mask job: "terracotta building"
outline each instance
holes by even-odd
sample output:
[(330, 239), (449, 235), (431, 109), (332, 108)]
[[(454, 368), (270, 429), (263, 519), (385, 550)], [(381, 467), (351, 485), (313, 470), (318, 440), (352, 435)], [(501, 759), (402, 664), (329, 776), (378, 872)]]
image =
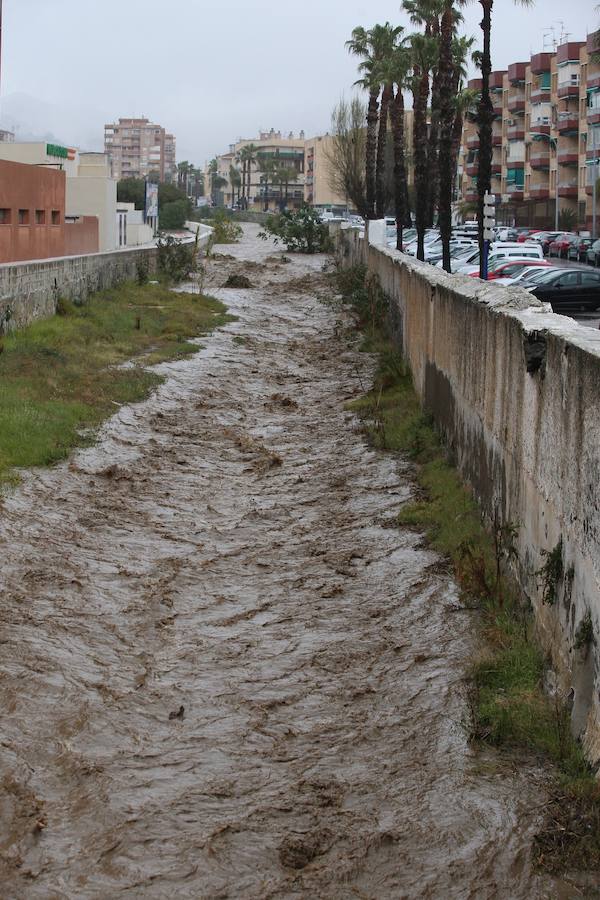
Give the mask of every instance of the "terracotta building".
[(66, 173), (62, 171), (44, 167), (0, 160), (0, 263), (50, 258), (76, 254), (98, 252), (98, 220), (94, 217), (71, 217), (65, 220)]

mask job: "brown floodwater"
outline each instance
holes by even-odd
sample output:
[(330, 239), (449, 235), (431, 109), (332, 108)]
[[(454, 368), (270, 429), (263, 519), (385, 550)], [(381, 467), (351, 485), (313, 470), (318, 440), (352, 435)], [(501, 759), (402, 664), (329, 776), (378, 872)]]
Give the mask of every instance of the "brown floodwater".
[[(0, 508), (1, 597), (0, 894), (3, 898), (370, 898), (535, 898), (581, 896), (532, 871), (530, 847), (546, 801), (544, 773), (473, 750), (467, 742), (464, 670), (476, 649), (474, 621), (458, 604), (457, 588), (443, 563), (416, 532), (394, 528), (395, 515), (415, 491), (411, 464), (369, 448), (344, 403), (368, 386), (374, 361), (346, 342), (341, 311), (323, 302), (322, 257), (267, 261), (275, 248), (256, 239), (256, 228), (248, 225), (243, 242), (227, 250), (240, 260), (217, 259), (209, 265), (209, 287), (239, 318), (203, 341), (193, 358), (159, 367), (168, 379), (147, 402), (121, 409), (101, 430), (98, 443), (52, 469), (29, 472)], [(229, 272), (246, 273), (252, 290), (219, 289)]]

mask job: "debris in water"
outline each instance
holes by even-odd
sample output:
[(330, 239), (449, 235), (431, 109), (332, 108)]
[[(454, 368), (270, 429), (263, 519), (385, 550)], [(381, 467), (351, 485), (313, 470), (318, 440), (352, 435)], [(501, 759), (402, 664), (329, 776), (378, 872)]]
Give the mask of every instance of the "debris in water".
[(169, 720), (173, 720), (177, 719), (179, 720), (183, 720), (185, 712), (185, 708), (182, 704), (177, 711), (174, 711), (169, 714)]

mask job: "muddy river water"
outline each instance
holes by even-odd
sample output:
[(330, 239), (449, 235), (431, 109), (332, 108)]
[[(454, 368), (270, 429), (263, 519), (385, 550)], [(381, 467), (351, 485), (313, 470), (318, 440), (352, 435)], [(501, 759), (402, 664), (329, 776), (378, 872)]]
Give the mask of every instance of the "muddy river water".
[[(373, 361), (346, 342), (335, 308), (323, 303), (322, 257), (295, 258), (287, 264), (267, 259), (275, 251), (248, 225), (243, 242), (226, 250), (238, 258), (211, 262), (208, 286), (239, 318), (202, 342), (203, 350), (188, 360), (160, 367), (168, 379), (147, 402), (119, 410), (100, 432), (98, 444), (52, 469), (30, 472), (0, 508), (1, 597), (0, 894), (3, 898), (330, 898), (538, 898), (566, 896), (557, 884), (531, 871), (530, 846), (545, 800), (543, 774), (472, 751), (465, 733), (464, 668), (476, 648), (472, 618), (458, 607), (456, 588), (440, 560), (415, 532), (393, 528), (394, 516), (415, 489), (410, 465), (369, 448), (344, 403), (368, 386)], [(248, 274), (251, 290), (220, 289), (228, 272)]]

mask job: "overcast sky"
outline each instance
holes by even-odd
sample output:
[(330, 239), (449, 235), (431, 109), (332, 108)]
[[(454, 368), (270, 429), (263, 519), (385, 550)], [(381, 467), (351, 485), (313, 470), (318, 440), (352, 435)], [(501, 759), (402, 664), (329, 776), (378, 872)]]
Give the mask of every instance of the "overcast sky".
[[(104, 123), (122, 116), (145, 115), (176, 133), (179, 157), (200, 164), (241, 136), (248, 139), (271, 127), (284, 132), (305, 130), (307, 136), (328, 131), (331, 109), (342, 92), (351, 93), (356, 61), (348, 56), (344, 44), (354, 26), (388, 21), (409, 26), (398, 0), (162, 0), (3, 0), (3, 46), (0, 121), (18, 128), (24, 137), (49, 136), (86, 149), (102, 149)], [(510, 0), (496, 0), (494, 7), (493, 67), (500, 68), (550, 47), (551, 35), (543, 36), (552, 26), (558, 39), (562, 30), (578, 41), (597, 27), (596, 0), (538, 0), (533, 9), (520, 8)], [(465, 31), (480, 38), (481, 7), (474, 1), (465, 9)]]

